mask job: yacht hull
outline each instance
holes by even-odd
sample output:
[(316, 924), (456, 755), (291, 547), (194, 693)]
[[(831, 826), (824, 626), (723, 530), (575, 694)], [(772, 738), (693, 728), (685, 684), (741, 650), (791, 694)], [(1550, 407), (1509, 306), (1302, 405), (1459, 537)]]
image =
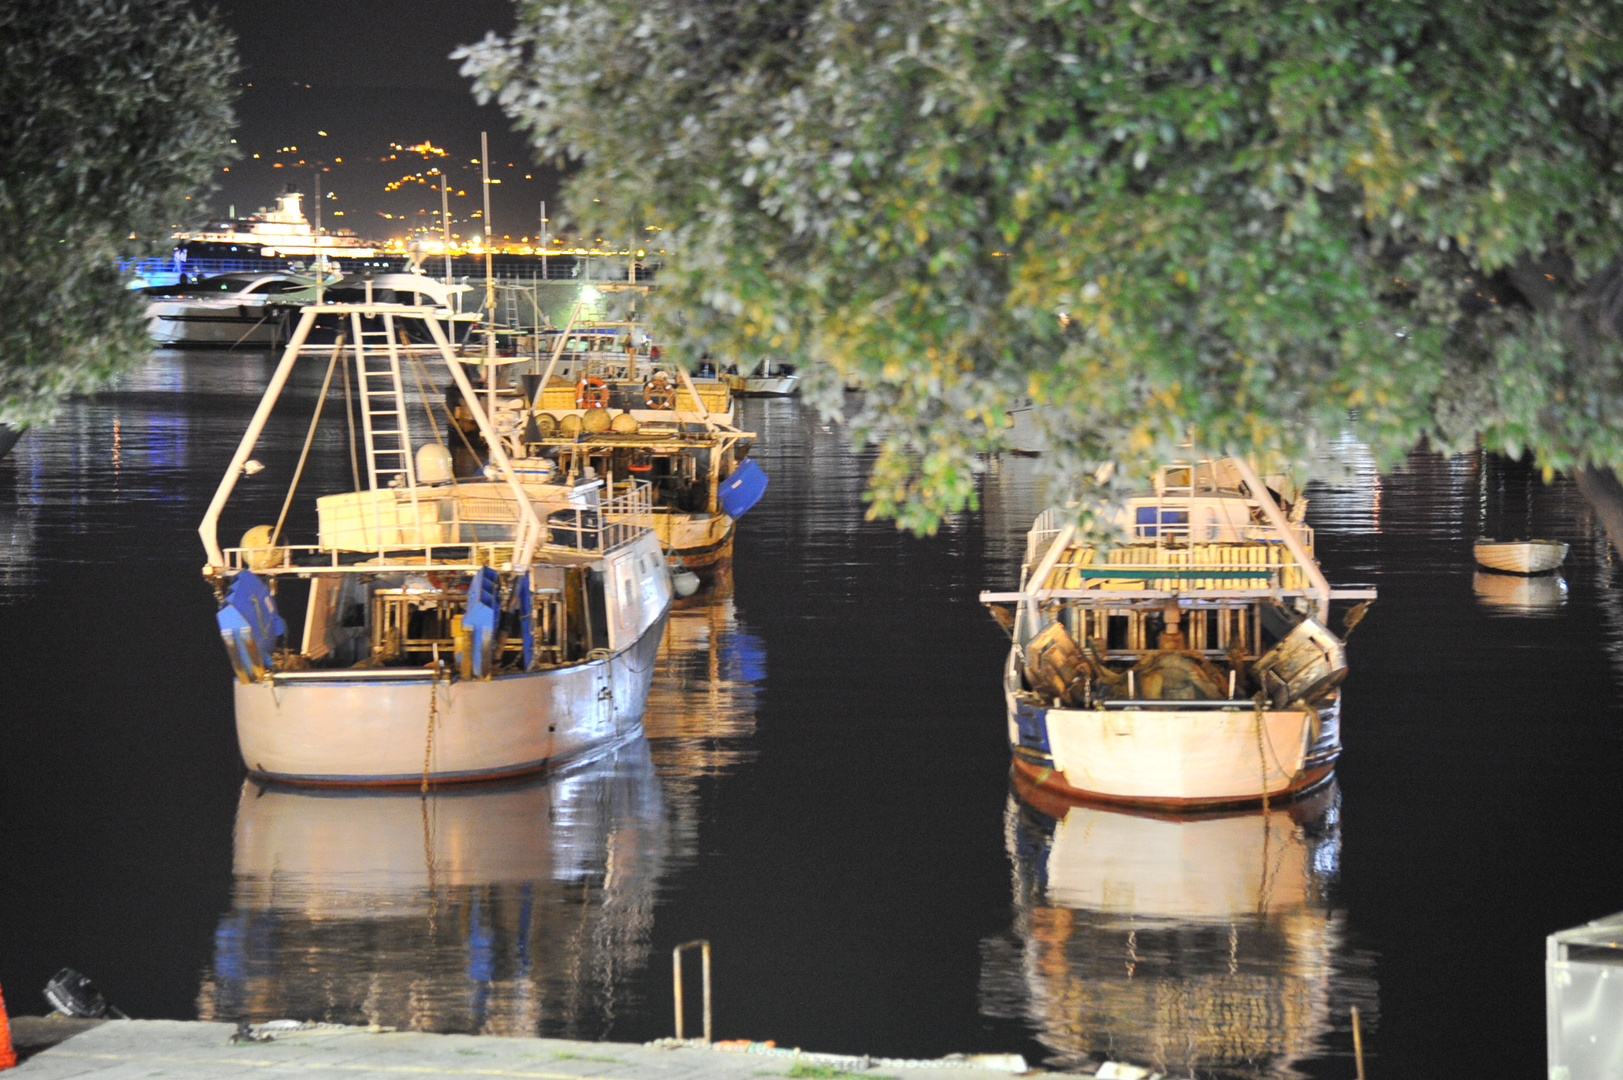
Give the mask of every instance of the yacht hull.
[(565, 765), (604, 751), (639, 732), (669, 605), (628, 647), (607, 657), (564, 667), (471, 680), (432, 681), (428, 678), (379, 678), (367, 672), (287, 673), (235, 687), (236, 723), (242, 758), (252, 776), (294, 784), (380, 786), (479, 781), (537, 772)]
[(155, 303), (148, 308), (148, 335), (156, 345), (179, 345), (218, 346), (275, 344), (287, 336), (279, 312), (268, 312), (260, 305)]

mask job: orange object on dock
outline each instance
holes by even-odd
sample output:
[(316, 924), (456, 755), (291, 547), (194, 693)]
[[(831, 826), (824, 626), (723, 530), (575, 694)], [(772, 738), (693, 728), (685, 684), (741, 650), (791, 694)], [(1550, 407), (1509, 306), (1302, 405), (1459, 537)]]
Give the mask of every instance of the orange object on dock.
[(14, 1067), (17, 1063), (10, 1035), (9, 1022), (4, 1003), (3, 992), (0, 992), (0, 1071)]

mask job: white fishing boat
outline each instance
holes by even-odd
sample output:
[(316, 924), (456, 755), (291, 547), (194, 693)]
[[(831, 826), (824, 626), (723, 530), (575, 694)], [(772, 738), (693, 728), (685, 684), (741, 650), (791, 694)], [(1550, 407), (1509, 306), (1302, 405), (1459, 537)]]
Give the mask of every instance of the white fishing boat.
[(777, 397), (790, 396), (798, 392), (801, 378), (793, 365), (783, 364), (768, 358), (759, 362), (749, 372), (741, 374), (732, 369), (724, 376), (733, 393), (740, 396), (753, 397)]
[[(363, 303), (307, 306), (199, 528), (209, 560), (203, 572), (220, 597), (219, 626), (237, 676), (235, 707), (239, 748), (252, 775), (286, 782), (339, 785), (433, 784), (531, 773), (592, 756), (637, 734), (673, 589), (652, 520), (649, 485), (553, 474), (550, 464), (510, 460), (430, 306)], [(249, 529), (239, 547), (221, 547), (219, 518), (294, 367), (316, 318), (338, 315), (347, 320), (348, 341), (315, 355), (327, 360), (326, 377), (284, 507), (291, 505), (316, 437), (322, 406), (339, 370), (359, 415), (346, 452), (359, 489), (318, 496), (316, 543), (287, 543), (278, 524)], [(485, 476), (461, 481), (451, 472), (442, 397), (425, 389), (447, 374), (491, 450)], [(432, 351), (404, 348), (401, 322), (419, 322), (436, 345)], [(300, 599), (306, 611), (296, 647), (278, 608)]]
[(733, 397), (725, 381), (697, 378), (681, 366), (666, 362), (634, 321), (576, 326), (573, 320), (552, 339), (552, 351), (519, 378), (524, 388), (495, 393), (494, 423), (511, 455), (552, 462), (559, 471), (589, 472), (612, 483), (638, 479), (651, 486), (653, 524), (673, 564), (711, 587), (722, 581), (732, 558), (737, 521), (761, 499), (767, 485), (766, 473), (748, 457), (756, 436), (733, 425)]
[(1373, 600), (1374, 589), (1331, 589), (1312, 555), (1312, 531), (1301, 520), (1306, 500), (1287, 501), (1285, 509), (1243, 458), (1178, 463), (1160, 470), (1153, 493), (1129, 499), (1123, 524), (1127, 542), (1106, 546), (1080, 543), (1062, 511), (1045, 511), (1030, 530), (1019, 592), (982, 594), (983, 602), (1002, 607), (1013, 641), (1003, 675), (1013, 767), (1040, 787), (1071, 797), (1177, 811), (1240, 805), (1294, 796), (1327, 779), (1339, 754), (1340, 684), (1347, 670), (1343, 642), (1325, 626), (1331, 600)]
[(1546, 540), (1512, 540), (1506, 541), (1484, 538), (1476, 541), (1473, 546), (1474, 559), (1480, 565), (1495, 572), (1528, 575), (1545, 573), (1560, 567), (1569, 549), (1569, 545), (1563, 542)]
[(1009, 409), (1007, 430), (1004, 435), (1005, 444), (1011, 453), (1036, 457), (1049, 451), (1048, 436), (1040, 418), (1040, 414), (1051, 414), (1053, 410), (1047, 410), (1031, 402), (1026, 402)]
[(141, 291), (149, 300), (147, 309), (148, 333), (154, 343), (165, 346), (204, 346), (273, 345), (287, 339), (292, 308), (314, 300), (314, 279), (282, 273), (229, 273), (164, 287), (151, 287)]

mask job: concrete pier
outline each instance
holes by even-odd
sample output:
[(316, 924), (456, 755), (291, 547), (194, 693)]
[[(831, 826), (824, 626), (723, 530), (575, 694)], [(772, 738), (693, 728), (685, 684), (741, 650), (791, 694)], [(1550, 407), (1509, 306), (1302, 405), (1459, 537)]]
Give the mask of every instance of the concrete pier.
[(700, 1077), (745, 1080), (774, 1076), (826, 1078), (891, 1077), (897, 1080), (998, 1080), (1025, 1069), (1019, 1055), (977, 1055), (923, 1062), (802, 1052), (739, 1042), (712, 1047), (669, 1040), (653, 1044), (596, 1043), (554, 1039), (432, 1034), (332, 1025), (275, 1023), (248, 1029), (253, 1041), (241, 1040), (235, 1027), (223, 1023), (131, 1020), (105, 1022), (82, 1030), (29, 1058), (8, 1075), (21, 1080), (68, 1080), (72, 1078), (206, 1080), (229, 1076), (295, 1076), (303, 1080), (400, 1080), (424, 1077), (519, 1078), (538, 1080), (696, 1080)]

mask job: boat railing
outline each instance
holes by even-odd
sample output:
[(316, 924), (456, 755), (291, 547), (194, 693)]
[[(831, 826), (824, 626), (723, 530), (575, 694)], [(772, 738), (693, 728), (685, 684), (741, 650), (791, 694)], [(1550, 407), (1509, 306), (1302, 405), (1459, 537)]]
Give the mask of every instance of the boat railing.
[[(1135, 541), (1170, 541), (1182, 544), (1208, 542), (1221, 542), (1214, 539), (1206, 541), (1191, 538), (1192, 530), (1185, 511), (1181, 517), (1168, 517), (1168, 511), (1163, 509), (1158, 515), (1159, 521), (1135, 523), (1130, 533)], [(1236, 537), (1229, 542), (1260, 542), (1284, 544), (1283, 536), (1272, 525), (1265, 523), (1252, 523), (1230, 528)], [(1312, 528), (1304, 523), (1290, 523), (1290, 527), (1308, 550), (1313, 550), (1314, 534)], [(1203, 524), (1195, 528), (1204, 529), (1210, 527)]]
[[(415, 537), (411, 528), (391, 528), (400, 542), (370, 545), (364, 550), (331, 546), (281, 544), (223, 549), (227, 573), (248, 569), (261, 574), (282, 574), (343, 572), (372, 573), (425, 568), (450, 571), (472, 570), (485, 565), (502, 567), (512, 563), (514, 548), (512, 533), (517, 519), (507, 492), (497, 489), (478, 497), (449, 500), (455, 511), (451, 521), (430, 526), (438, 535)], [(614, 551), (654, 527), (651, 485), (644, 481), (630, 481), (628, 489), (597, 504), (554, 508), (545, 515), (542, 548), (594, 555)], [(488, 539), (477, 539), (482, 527)]]
[(1027, 535), (1025, 562), (1028, 566), (1035, 564), (1048, 549), (1063, 529), (1070, 511), (1059, 507), (1050, 507), (1039, 513)]
[(224, 548), (225, 572), (230, 573), (249, 570), (261, 575), (328, 573), (369, 573), (404, 571), (471, 571), (483, 566), (506, 566), (512, 563), (514, 544), (508, 543), (460, 543), (380, 545), (364, 552), (313, 545), (278, 544), (271, 546)]
[(634, 479), (619, 494), (603, 499), (598, 506), (564, 508), (552, 511), (546, 518), (547, 534), (542, 546), (562, 547), (595, 552), (609, 552), (632, 542), (644, 532), (654, 528), (652, 484)]

